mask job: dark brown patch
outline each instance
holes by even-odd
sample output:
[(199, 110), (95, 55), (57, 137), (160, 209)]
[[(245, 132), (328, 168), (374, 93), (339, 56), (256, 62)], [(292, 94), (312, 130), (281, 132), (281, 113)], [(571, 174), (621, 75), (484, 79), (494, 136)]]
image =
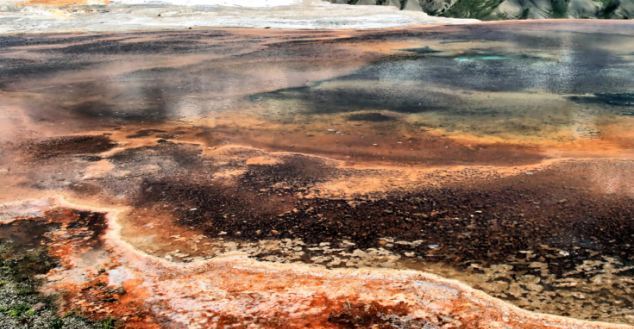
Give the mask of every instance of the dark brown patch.
[(188, 173), (192, 173), (204, 163), (201, 157), (201, 149), (196, 145), (181, 143), (175, 143), (165, 140), (157, 142), (157, 145), (126, 149), (107, 158), (111, 161), (121, 170), (135, 170), (148, 163), (156, 163), (162, 160), (167, 160), (172, 161), (178, 168), (188, 170)]
[[(251, 189), (259, 191), (270, 189), (283, 192), (297, 192), (297, 190), (303, 190), (319, 182), (321, 182), (334, 173), (334, 169), (328, 166), (321, 160), (301, 155), (292, 155), (284, 158), (282, 163), (270, 165), (249, 165), (247, 172), (241, 177), (241, 185), (245, 186)], [(284, 186), (274, 187), (280, 184)]]
[(166, 131), (158, 129), (143, 129), (127, 136), (125, 137), (130, 138), (137, 138), (148, 137), (156, 134), (165, 133)]
[(63, 208), (59, 208), (51, 210), (46, 213), (46, 218), (51, 221), (57, 223), (65, 223), (67, 229), (77, 232), (74, 238), (83, 240), (82, 245), (93, 248), (97, 248), (102, 246), (102, 236), (107, 228), (105, 213), (94, 212)]
[[(634, 200), (628, 196), (599, 194), (558, 170), (486, 181), (472, 181), (470, 185), (458, 185), (441, 188), (425, 188), (414, 192), (390, 194), (380, 199), (360, 197), (353, 200), (321, 199), (296, 199), (295, 195), (299, 192), (293, 185), (283, 198), (276, 189), (261, 189), (259, 182), (249, 186), (250, 180), (245, 180), (237, 187), (208, 186), (167, 181), (144, 182), (141, 195), (145, 203), (166, 203), (181, 223), (196, 227), (212, 236), (222, 232), (236, 239), (257, 240), (268, 237), (283, 238), (300, 238), (310, 244), (329, 242), (336, 245), (344, 239), (354, 242), (358, 248), (381, 247), (380, 238), (391, 237), (397, 240), (420, 241), (418, 246), (394, 246), (395, 252), (414, 252), (417, 256), (430, 261), (442, 261), (463, 266), (472, 261), (481, 261), (489, 263), (503, 262), (518, 255), (519, 250), (532, 250), (538, 257), (543, 256), (552, 267), (551, 272), (560, 274), (593, 255), (614, 256), (631, 260), (634, 250), (631, 242), (634, 238)], [(552, 247), (564, 250), (562, 254), (553, 253)]]
[(26, 145), (26, 151), (32, 156), (37, 159), (47, 159), (64, 156), (75, 155), (95, 154), (108, 151), (117, 145), (106, 136), (101, 135), (99, 136), (65, 136), (46, 139), (42, 141), (32, 142)]
[(328, 322), (336, 325), (340, 328), (350, 329), (365, 328), (390, 329), (421, 328), (431, 324), (426, 321), (415, 319), (408, 317), (409, 311), (407, 305), (402, 302), (393, 306), (385, 306), (373, 301), (370, 303), (343, 303), (340, 310), (331, 312), (328, 317)]
[[(251, 191), (227, 187), (211, 185), (203, 185), (173, 181), (151, 181), (147, 180), (142, 182), (137, 201), (138, 205), (162, 204), (177, 216), (179, 223), (186, 225), (200, 225), (211, 234), (219, 234), (223, 228), (231, 227), (237, 220), (243, 223), (256, 221), (260, 218), (273, 218), (279, 213), (283, 213), (289, 208), (285, 199), (274, 196), (264, 196)], [(231, 234), (239, 236), (241, 232), (233, 230)], [(254, 230), (250, 232), (255, 236), (261, 234)]]

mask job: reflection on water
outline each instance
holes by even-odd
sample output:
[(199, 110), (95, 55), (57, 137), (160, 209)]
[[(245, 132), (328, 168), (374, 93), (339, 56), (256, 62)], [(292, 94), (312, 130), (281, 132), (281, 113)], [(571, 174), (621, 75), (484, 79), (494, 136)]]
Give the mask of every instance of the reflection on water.
[[(130, 36), (93, 40), (81, 36), (49, 39), (5, 37), (2, 42), (8, 46), (2, 60), (0, 83), (7, 90), (33, 91), (41, 96), (28, 102), (35, 109), (31, 115), (39, 119), (41, 104), (55, 105), (61, 113), (121, 122), (136, 121), (160, 121), (184, 117), (197, 118), (256, 105), (267, 119), (281, 111), (281, 119), (287, 121), (297, 113), (305, 115), (345, 113), (360, 111), (389, 111), (407, 114), (406, 120), (423, 127), (484, 136), (534, 136), (555, 138), (600, 137), (602, 127), (619, 121), (619, 116), (631, 116), (634, 62), (634, 34), (630, 25), (598, 25), (576, 30), (566, 25), (551, 30), (537, 23), (535, 27), (501, 26), (457, 27), (390, 36), (397, 40), (418, 47), (406, 47), (389, 55), (375, 58), (371, 64), (361, 66), (352, 60), (359, 55), (333, 44), (329, 53), (319, 51), (320, 41), (298, 39), (286, 47), (274, 44), (266, 46), (266, 38), (252, 38), (239, 43), (229, 33), (201, 32), (188, 37), (166, 34), (155, 40)], [(20, 49), (33, 44), (39, 47), (28, 60), (19, 58)], [(157, 51), (174, 57), (170, 61), (151, 56)], [(59, 76), (58, 80), (29, 80), (34, 77)], [(247, 95), (255, 104), (239, 104)], [(351, 43), (365, 42), (364, 38), (349, 38)], [(75, 56), (72, 64), (66, 60), (68, 53)], [(120, 56), (130, 60), (121, 65)], [(64, 41), (75, 44), (60, 46)], [(588, 131), (576, 135), (575, 130)]]
[(267, 102), (274, 107), (293, 108), (307, 114), (321, 114), (375, 110), (385, 110), (410, 114), (409, 118), (423, 126), (483, 135), (503, 135), (538, 136), (576, 129), (588, 130), (586, 138), (602, 134), (599, 126), (620, 120), (619, 116), (631, 116), (634, 63), (631, 58), (634, 51), (634, 38), (631, 34), (585, 33), (570, 31), (529, 31), (480, 27), (471, 33), (467, 31), (421, 39), (419, 48), (409, 48), (399, 54), (375, 62), (351, 74), (319, 82), (306, 87), (287, 89), (261, 95), (257, 100)]

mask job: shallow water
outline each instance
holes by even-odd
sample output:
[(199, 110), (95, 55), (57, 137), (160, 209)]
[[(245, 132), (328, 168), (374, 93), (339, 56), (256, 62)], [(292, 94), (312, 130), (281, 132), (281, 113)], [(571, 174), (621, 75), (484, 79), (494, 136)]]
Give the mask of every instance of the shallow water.
[(381, 59), (350, 74), (313, 83), (309, 86), (276, 91), (265, 95), (276, 106), (300, 103), (297, 110), (307, 114), (342, 113), (361, 111), (388, 111), (407, 114), (406, 119), (415, 121), (422, 126), (470, 134), (490, 136), (544, 137), (556, 133), (569, 133), (571, 138), (601, 136), (602, 125), (632, 115), (632, 101), (634, 86), (634, 77), (630, 74), (634, 69), (634, 42), (629, 25), (614, 34), (612, 26), (597, 26), (593, 32), (576, 31), (564, 25), (557, 29), (526, 29), (521, 25), (501, 28), (494, 25), (481, 27), (468, 27), (445, 33), (421, 33), (420, 47), (406, 49), (387, 58)]

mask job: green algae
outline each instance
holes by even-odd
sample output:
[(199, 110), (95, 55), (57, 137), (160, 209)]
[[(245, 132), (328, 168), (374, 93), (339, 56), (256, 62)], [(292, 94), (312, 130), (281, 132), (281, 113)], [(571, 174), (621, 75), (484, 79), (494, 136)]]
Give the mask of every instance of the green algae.
[(41, 293), (39, 289), (42, 284), (41, 276), (58, 265), (57, 260), (48, 253), (46, 245), (47, 240), (46, 233), (55, 226), (36, 220), (26, 220), (0, 226), (0, 328), (29, 329), (115, 329), (116, 321), (110, 318), (99, 321), (92, 321), (74, 313), (60, 315), (55, 302), (56, 296), (48, 296)]

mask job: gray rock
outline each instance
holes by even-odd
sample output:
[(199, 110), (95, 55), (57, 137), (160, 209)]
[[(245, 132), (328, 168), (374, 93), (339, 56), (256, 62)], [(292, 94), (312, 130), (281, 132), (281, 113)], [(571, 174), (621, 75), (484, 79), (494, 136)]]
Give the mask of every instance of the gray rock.
[(418, 0), (422, 9), (427, 13), (431, 15), (441, 15), (454, 5), (458, 0)]
[(611, 18), (626, 19), (630, 19), (634, 18), (634, 0), (621, 0), (620, 3), (619, 7), (615, 10), (613, 16), (612, 14)]
[[(530, 19), (553, 18), (614, 18), (621, 19), (634, 17), (634, 0), (503, 0), (499, 3), (492, 1), (488, 4), (484, 2), (476, 3), (471, 0), (331, 0), (331, 2), (364, 5), (377, 5), (392, 6), (406, 10), (423, 11), (431, 15), (442, 16), (456, 16), (464, 15), (487, 19)], [(491, 6), (488, 10), (486, 6)], [(480, 15), (485, 17), (476, 17)]]
[(423, 11), (423, 9), (421, 5), (419, 0), (407, 0), (405, 4), (404, 10), (417, 11)]
[(591, 0), (570, 0), (568, 7), (568, 17), (577, 18), (589, 18), (596, 17), (597, 12), (599, 12), (602, 6), (599, 2)]

